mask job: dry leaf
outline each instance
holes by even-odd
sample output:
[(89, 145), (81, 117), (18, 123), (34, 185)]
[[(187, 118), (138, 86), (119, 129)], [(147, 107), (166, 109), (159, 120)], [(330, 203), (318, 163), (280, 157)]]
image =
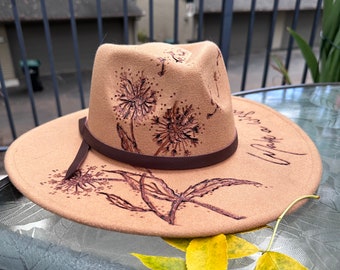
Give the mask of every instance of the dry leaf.
[(186, 262), (188, 270), (203, 270), (201, 269), (210, 270), (223, 270), (227, 269), (228, 264), (227, 251), (227, 243), (225, 234), (221, 234), (213, 237), (197, 238), (193, 239), (188, 246), (186, 252)]
[(189, 244), (192, 239), (188, 238), (163, 238), (163, 240), (169, 244), (171, 246), (180, 250), (184, 252), (186, 252), (186, 250)]
[(255, 270), (292, 270), (290, 269), (299, 270), (306, 270), (308, 269), (296, 260), (284, 254), (277, 252), (267, 251), (258, 259)]
[(154, 270), (163, 270), (167, 269), (180, 270), (186, 270), (186, 267), (184, 259), (180, 258), (172, 257), (152, 256), (148, 255), (144, 255), (136, 253), (132, 253), (130, 254), (136, 257), (148, 268)]
[(258, 252), (260, 252), (259, 251), (258, 247), (249, 242), (242, 238), (238, 237), (234, 235), (226, 235), (227, 244), (228, 248), (228, 258), (231, 259), (235, 259), (244, 257), (249, 256)]

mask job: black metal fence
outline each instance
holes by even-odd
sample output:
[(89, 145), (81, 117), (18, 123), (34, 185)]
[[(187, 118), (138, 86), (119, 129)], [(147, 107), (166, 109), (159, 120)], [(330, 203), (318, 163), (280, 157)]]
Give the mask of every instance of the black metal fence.
[[(37, 110), (34, 91), (26, 54), (25, 42), (16, 0), (11, 0), (11, 6), (14, 23), (22, 61), (22, 66), (33, 119), (35, 127), (39, 125)], [(40, 5), (47, 49), (48, 49), (48, 58), (53, 91), (54, 98), (57, 110), (57, 117), (62, 116), (60, 96), (60, 90), (58, 84), (58, 75), (55, 68), (55, 63), (52, 38), (45, 0), (40, 0)], [(232, 39), (233, 12), (234, 0), (223, 0), (221, 3), (221, 13), (219, 46), (223, 55), (226, 64), (228, 65), (231, 37)], [(79, 47), (85, 44), (78, 44), (77, 31), (77, 23), (75, 15), (73, 0), (68, 0), (69, 17), (72, 35), (73, 48), (76, 70), (76, 79), (79, 90), (79, 95), (82, 109), (86, 106), (79, 52)], [(277, 22), (278, 14), (279, 0), (273, 0), (270, 13), (271, 19), (269, 30), (267, 34), (267, 44), (265, 49), (264, 66), (261, 81), (261, 87), (265, 87), (270, 66), (270, 58), (272, 49), (275, 26)], [(249, 59), (252, 45), (257, 1), (253, 0), (250, 3), (250, 8), (248, 25), (244, 56), (242, 77), (240, 90), (244, 90), (248, 72)], [(1, 123), (1, 131), (10, 129), (13, 141), (18, 136), (11, 106), (11, 101), (9, 97), (0, 62), (0, 69), (1, 101), (5, 106), (8, 123)], [(197, 41), (204, 39), (204, 0), (197, 0)], [(313, 46), (317, 32), (322, 6), (322, 1), (318, 0), (314, 9), (314, 18), (310, 28), (310, 35), (309, 44)], [(114, 6), (117, 1), (122, 1), (123, 11), (123, 43), (129, 44), (129, 33), (128, 0), (117, 0), (111, 2)], [(103, 42), (103, 31), (102, 0), (96, 0), (97, 26), (99, 43)], [(146, 15), (149, 21), (149, 41), (154, 40), (154, 0), (149, 0)], [(174, 7), (173, 42), (178, 44), (179, 28), (178, 20), (179, 18), (179, 0), (173, 0)], [(301, 1), (296, 0), (293, 19), (290, 26), (292, 29), (296, 29), (299, 16)], [(288, 43), (285, 62), (284, 64), (287, 70), (289, 68), (293, 46), (293, 40), (290, 36)], [(301, 80), (302, 84), (306, 81), (307, 69), (305, 66)], [(0, 140), (0, 151), (5, 151), (9, 142), (5, 142), (2, 146)]]

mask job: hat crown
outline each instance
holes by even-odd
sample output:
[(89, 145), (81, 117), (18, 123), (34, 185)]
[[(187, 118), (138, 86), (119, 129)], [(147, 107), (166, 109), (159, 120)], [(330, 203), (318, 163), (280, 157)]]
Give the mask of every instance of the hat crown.
[[(11, 180), (25, 196), (43, 207), (69, 219), (105, 229), (137, 234), (188, 238), (239, 232), (262, 226), (277, 218), (290, 202), (303, 195), (315, 193), (322, 174), (322, 164), (317, 150), (312, 141), (298, 126), (271, 108), (245, 98), (230, 96), (227, 75), (220, 52), (215, 44), (208, 42), (184, 45), (174, 45), (154, 43), (137, 46), (104, 45), (99, 48), (94, 65), (89, 108), (55, 119), (28, 132), (13, 142), (6, 153), (6, 170)], [(241, 139), (238, 145), (237, 136)]]
[(103, 143), (111, 147), (129, 152), (151, 156), (168, 157), (183, 157), (204, 155), (222, 150), (230, 145), (235, 138), (236, 133), (232, 111), (229, 83), (223, 59), (219, 49), (213, 42), (202, 42), (194, 44), (174, 45), (162, 43), (151, 43), (125, 46), (106, 44), (99, 47), (95, 58), (92, 79), (88, 121), (88, 127), (93, 136)]

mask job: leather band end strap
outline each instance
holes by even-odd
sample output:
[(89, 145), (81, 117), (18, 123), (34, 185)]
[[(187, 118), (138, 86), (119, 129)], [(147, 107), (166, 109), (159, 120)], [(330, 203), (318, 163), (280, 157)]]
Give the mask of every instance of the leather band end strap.
[[(88, 153), (90, 149), (90, 147), (86, 142), (85, 140), (82, 140), (82, 142), (78, 151), (73, 161), (69, 167), (63, 180), (70, 179), (74, 174), (80, 167), (86, 158)], [(82, 133), (82, 130), (85, 124), (86, 119), (85, 117), (80, 119), (79, 120), (79, 125), (80, 133)]]

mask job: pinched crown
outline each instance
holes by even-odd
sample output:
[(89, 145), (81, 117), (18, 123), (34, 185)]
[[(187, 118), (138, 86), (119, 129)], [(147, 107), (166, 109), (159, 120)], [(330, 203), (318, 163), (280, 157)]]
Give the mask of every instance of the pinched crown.
[(220, 50), (214, 43), (206, 41), (192, 44), (180, 45), (173, 45), (162, 43), (151, 43), (125, 46), (105, 44), (98, 49), (95, 60), (93, 71), (88, 121), (88, 128), (93, 136), (103, 143), (113, 148), (149, 156), (162, 157), (186, 157), (204, 155), (220, 151), (232, 144), (235, 139), (236, 133), (233, 117), (228, 77)]

